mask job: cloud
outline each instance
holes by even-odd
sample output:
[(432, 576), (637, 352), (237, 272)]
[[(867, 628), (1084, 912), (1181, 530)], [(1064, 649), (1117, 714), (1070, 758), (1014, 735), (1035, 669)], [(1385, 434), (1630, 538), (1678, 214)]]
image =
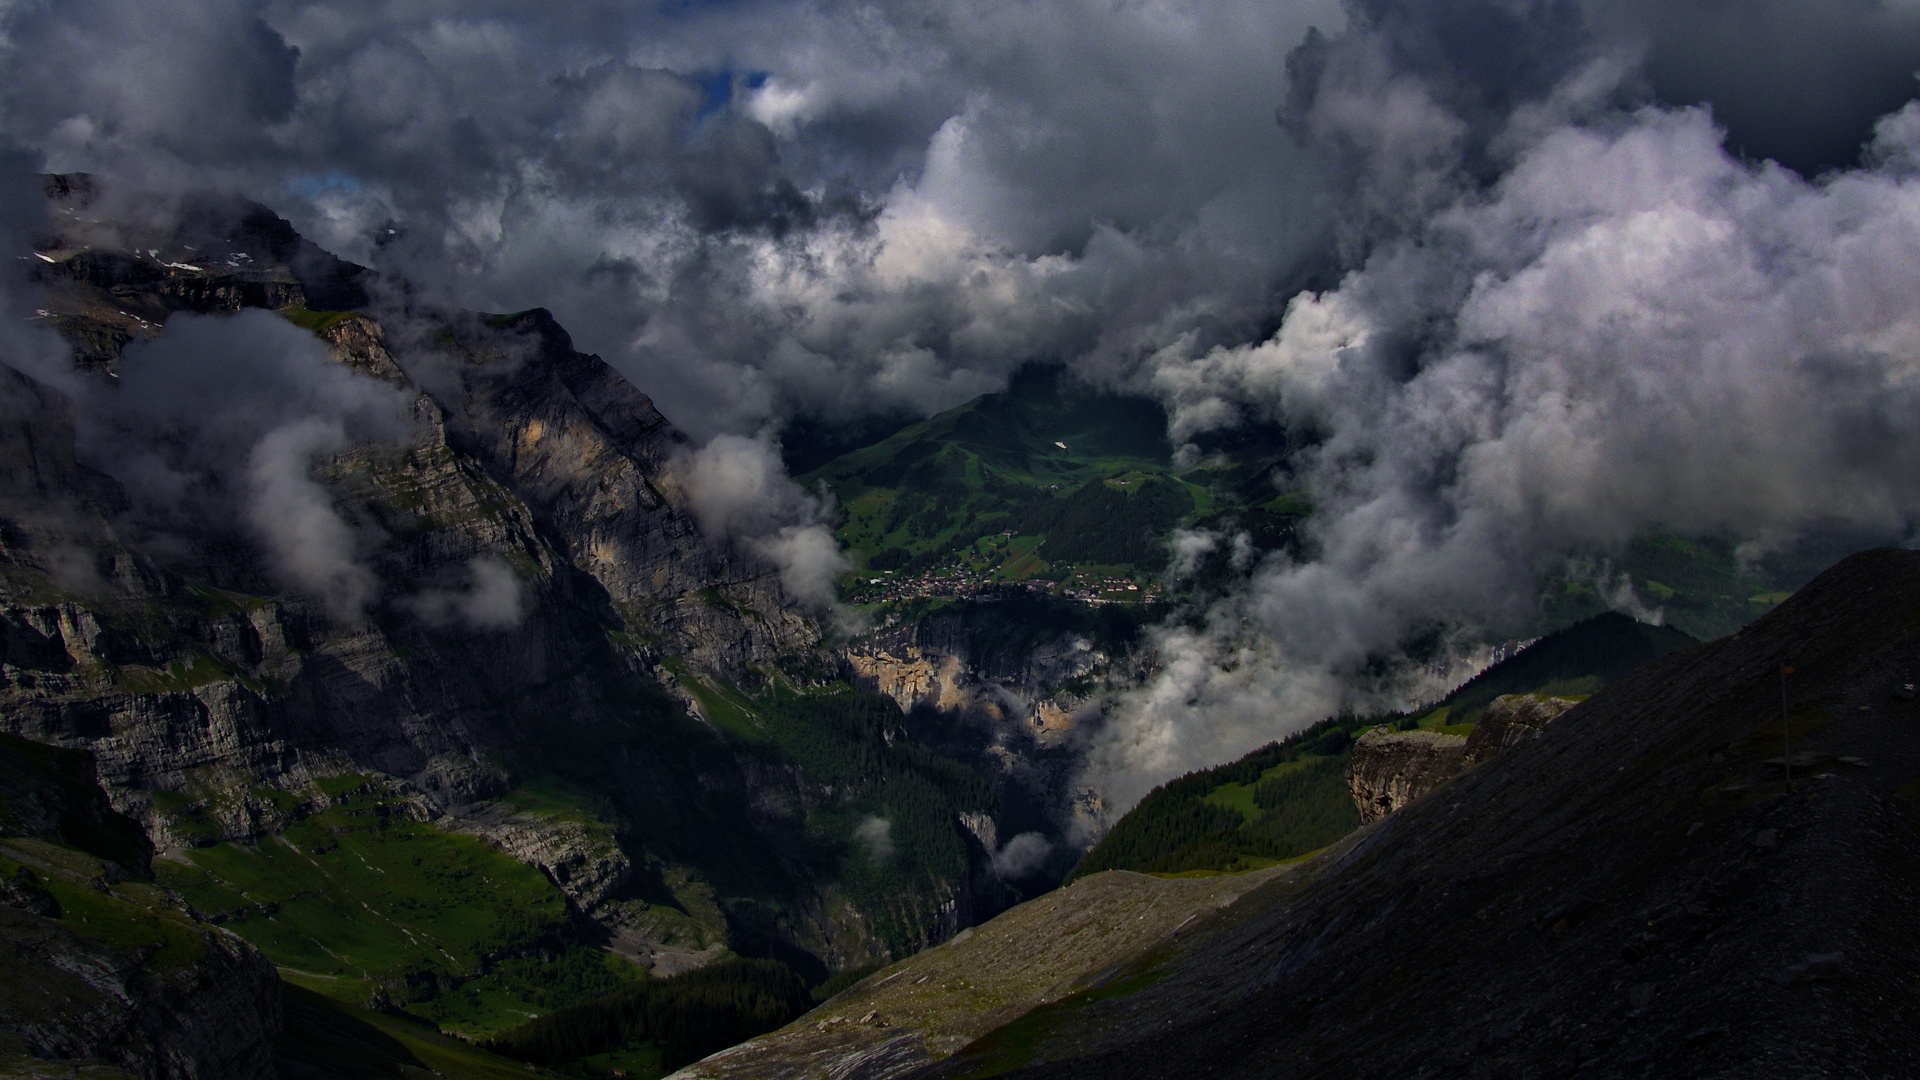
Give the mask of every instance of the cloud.
[(553, 309), (583, 347), (607, 357), (697, 438), (750, 432), (799, 412), (828, 417), (944, 408), (1000, 385), (1023, 361), (1093, 352), (1118, 371), (1137, 348), (1193, 332), (1208, 344), (1240, 337), (1270, 318), (1273, 291), (1320, 235), (1315, 164), (1270, 122), (1277, 72), (1310, 25), (1341, 26), (1337, 0), (1115, 9), (1089, 0), (1040, 9), (1003, 5), (800, 3), (641, 11), (624, 5), (499, 3), (472, 10), (382, 2), (151, 4), (93, 0), (70, 5), (18, 5), (0, 13), (0, 83), (10, 94), (0, 129), (48, 155), (51, 168), (103, 172), (138, 187), (234, 189), (271, 205), (332, 251), (406, 275), (434, 295), (476, 310)]
[(1488, 0), (1424, 6), (1383, 0), (1133, 6), (803, 2), (639, 11), (626, 5), (497, 3), (471, 9), (387, 2), (152, 4), (91, 0), (0, 11), (3, 132), (46, 155), (52, 168), (103, 171), (149, 187), (217, 186), (259, 197), (334, 251), (405, 274), (438, 296), (477, 310), (553, 309), (584, 348), (607, 357), (697, 438), (754, 432), (799, 413), (831, 418), (900, 410), (932, 412), (996, 387), (1028, 359), (1067, 358), (1100, 380), (1141, 388), (1159, 351), (1231, 347), (1268, 334), (1293, 293), (1504, 170), (1517, 117), (1548, 125), (1641, 101), (1713, 102), (1744, 148), (1779, 132), (1791, 161), (1834, 158), (1808, 139), (1861, 140), (1872, 117), (1905, 100), (1919, 24), (1911, 4), (1773, 0), (1732, 8), (1705, 0), (1519, 5)]
[(314, 459), (340, 451), (348, 442), (340, 423), (310, 418), (268, 432), (249, 452), (246, 473), (248, 495), (244, 516), (265, 544), (276, 569), (296, 586), (322, 599), (335, 619), (357, 618), (377, 588), (375, 576), (353, 558), (357, 540), (353, 528), (336, 512), (331, 495), (310, 477)]
[[(1150, 383), (1170, 406), (1176, 439), (1257, 417), (1295, 431), (1303, 447), (1290, 466), (1317, 509), (1308, 526), (1313, 562), (1273, 557), (1196, 622), (1159, 631), (1160, 674), (1112, 713), (1093, 760), (1116, 791), (1138, 797), (1147, 781), (1224, 758), (1337, 711), (1409, 704), (1447, 684), (1435, 671), (1471, 671), (1476, 642), (1518, 630), (1532, 614), (1534, 582), (1574, 554), (1611, 551), (1642, 530), (1774, 538), (1836, 527), (1893, 538), (1911, 534), (1920, 504), (1920, 304), (1919, 103), (1881, 120), (1865, 166), (1811, 182), (1784, 168), (1736, 156), (1706, 110), (1620, 102), (1579, 49), (1561, 87), (1502, 84), (1511, 124), (1461, 108), (1457, 131), (1480, 130), (1500, 172), (1482, 181), (1464, 149), (1413, 160), (1393, 191), (1357, 192), (1367, 257), (1333, 288), (1295, 295), (1277, 332), (1257, 343), (1157, 352)], [(1461, 97), (1456, 64), (1434, 76), (1415, 64), (1368, 72), (1360, 85), (1372, 93), (1405, 93), (1437, 109)], [(1436, 662), (1380, 664), (1437, 631)], [(1386, 154), (1394, 117), (1341, 111), (1341, 124), (1372, 125)], [(1326, 45), (1332, 54), (1394, 56), (1386, 42)], [(1539, 100), (1585, 95), (1585, 106), (1542, 111)], [(1629, 586), (1616, 602), (1651, 617)]]
[(714, 542), (735, 541), (777, 566), (785, 589), (796, 598), (818, 607), (831, 607), (835, 602), (834, 577), (851, 567), (833, 535), (829, 522), (832, 509), (828, 497), (808, 493), (787, 476), (769, 432), (752, 438), (720, 434), (699, 449), (685, 453), (673, 462), (673, 474), (685, 493), (704, 533)]
[(489, 556), (477, 556), (467, 563), (468, 586), (461, 590), (429, 589), (403, 601), (404, 605), (429, 625), (442, 626), (460, 624), (475, 631), (500, 631), (518, 627), (530, 611), (532, 596), (526, 582), (504, 560)]
[(1809, 176), (1856, 164), (1861, 147), (1871, 139), (1876, 119), (1901, 108), (1915, 93), (1914, 70), (1920, 63), (1920, 8), (1900, 0), (1835, 0), (1816, 4), (1799, 0), (1766, 0), (1730, 5), (1703, 0), (1635, 0), (1618, 17), (1647, 44), (1646, 72), (1661, 101), (1682, 106), (1711, 102), (1716, 121), (1728, 128), (1730, 149), (1756, 159), (1772, 158)]
[(774, 535), (756, 539), (753, 547), (780, 567), (783, 585), (791, 595), (817, 605), (829, 605), (835, 597), (833, 585), (835, 577), (849, 569), (851, 565), (830, 529), (824, 524), (815, 523), (803, 526), (784, 526)]
[(870, 859), (876, 862), (884, 862), (892, 858), (895, 852), (890, 821), (880, 816), (868, 816), (854, 829), (853, 838)]
[(260, 17), (260, 5), (243, 0), (132, 2), (125, 0), (81, 0), (61, 5), (16, 4), (0, 12), (5, 71), (0, 90), (11, 128), (47, 154), (50, 167), (59, 172), (116, 163), (156, 177), (199, 173), (209, 165), (251, 156), (266, 160), (282, 159), (272, 129), (289, 118), (296, 101), (295, 72), (299, 53)]
[(995, 873), (1004, 880), (1011, 880), (1022, 878), (1042, 869), (1054, 849), (1054, 845), (1039, 832), (1028, 832), (1015, 835), (992, 858)]
[(360, 531), (339, 515), (328, 492), (312, 478), (314, 464), (364, 439), (393, 439), (406, 434), (408, 397), (394, 387), (329, 360), (326, 344), (268, 311), (248, 310), (232, 316), (173, 315), (157, 338), (125, 347), (114, 384), (68, 380), (78, 408), (78, 449), (82, 460), (119, 480), (148, 527), (192, 535), (207, 527), (243, 530), (262, 543), (275, 570), (287, 582), (322, 599), (336, 618), (355, 618), (377, 590), (372, 574), (359, 564)]
[(1170, 577), (1179, 580), (1192, 577), (1199, 569), (1206, 557), (1218, 548), (1220, 537), (1217, 533), (1204, 529), (1176, 529), (1170, 539), (1171, 559), (1168, 570)]

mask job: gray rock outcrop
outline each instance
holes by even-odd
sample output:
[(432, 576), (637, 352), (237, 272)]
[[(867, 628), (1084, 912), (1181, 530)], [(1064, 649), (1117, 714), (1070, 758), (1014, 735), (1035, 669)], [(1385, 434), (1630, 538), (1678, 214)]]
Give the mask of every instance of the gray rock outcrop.
[(1498, 697), (1487, 706), (1480, 721), (1466, 739), (1465, 765), (1479, 764), (1537, 736), (1545, 726), (1576, 705), (1572, 699), (1536, 694), (1515, 694)]
[(1355, 743), (1347, 768), (1347, 781), (1363, 824), (1371, 824), (1435, 790), (1466, 769), (1485, 762), (1537, 736), (1545, 726), (1576, 704), (1574, 700), (1543, 695), (1517, 694), (1498, 697), (1487, 706), (1479, 723), (1465, 736), (1428, 730), (1397, 731), (1382, 726), (1368, 731)]
[(272, 1080), (272, 1040), (281, 1025), (278, 975), (261, 955), (233, 936), (210, 927), (205, 929), (197, 956), (173, 963), (157, 962), (72, 931), (56, 920), (0, 905), (0, 965), (7, 973), (0, 991), (0, 1031), (18, 1041), (31, 1056), (49, 1061), (92, 1060), (114, 1063), (143, 1080)]
[(1463, 767), (1466, 757), (1467, 737), (1425, 730), (1397, 731), (1375, 727), (1364, 734), (1353, 747), (1345, 775), (1363, 824), (1371, 824), (1431, 792), (1455, 776)]

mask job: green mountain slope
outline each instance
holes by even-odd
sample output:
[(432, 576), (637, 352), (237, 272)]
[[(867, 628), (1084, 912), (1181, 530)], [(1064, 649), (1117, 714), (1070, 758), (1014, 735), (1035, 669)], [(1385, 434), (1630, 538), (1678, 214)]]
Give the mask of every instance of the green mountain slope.
[(1071, 384), (1058, 368), (1025, 368), (1003, 392), (983, 396), (820, 466), (802, 477), (803, 483), (826, 485), (847, 511), (838, 537), (857, 554), (859, 568), (849, 579), (856, 602), (903, 598), (891, 581), (940, 571), (979, 583), (1048, 578), (1114, 600), (1147, 601), (1158, 590), (1124, 589), (1124, 583), (1144, 583), (1167, 563), (1166, 537), (1180, 522), (1218, 522), (1229, 513), (1265, 548), (1286, 542), (1305, 505), (1279, 496), (1269, 477), (1278, 450), (1236, 457), (1218, 453), (1196, 467), (1176, 468), (1167, 439), (1165, 412), (1148, 399), (1096, 393)]
[(566, 898), (542, 873), (480, 840), (409, 819), (410, 806), (367, 783), (338, 777), (332, 806), (254, 844), (221, 843), (191, 849), (159, 867), (160, 881), (266, 954), (290, 981), (350, 1004), (398, 1005), (465, 1036), (484, 1035), (518, 1025), (529, 1012), (567, 1005), (643, 977), (637, 966), (592, 947), (564, 944), (574, 930)]
[(596, 1075), (618, 1070), (629, 1076), (658, 1076), (790, 1021), (815, 1004), (816, 999), (790, 969), (774, 961), (734, 959), (667, 979), (651, 980), (539, 1018), (487, 1042), (489, 1050), (531, 1063), (559, 1066)]
[(1488, 703), (1502, 694), (1537, 693), (1583, 697), (1645, 662), (1695, 643), (1692, 637), (1669, 628), (1646, 625), (1618, 613), (1603, 613), (1542, 639), (1470, 680), (1432, 709), (1405, 716), (1331, 719), (1226, 765), (1185, 775), (1153, 790), (1077, 863), (1068, 880), (1104, 870), (1123, 869), (1153, 873), (1234, 872), (1304, 855), (1333, 843), (1360, 823), (1343, 775), (1351, 745), (1363, 730), (1385, 723), (1443, 729), (1459, 735), (1471, 730)]

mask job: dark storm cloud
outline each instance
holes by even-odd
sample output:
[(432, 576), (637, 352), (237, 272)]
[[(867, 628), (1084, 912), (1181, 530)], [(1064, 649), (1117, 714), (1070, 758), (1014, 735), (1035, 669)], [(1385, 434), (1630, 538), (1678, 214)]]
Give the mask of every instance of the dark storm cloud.
[(72, 3), (11, 5), (5, 13), (7, 75), (2, 92), (13, 131), (33, 133), (33, 142), (52, 156), (83, 159), (127, 149), (167, 158), (150, 163), (164, 172), (171, 166), (195, 167), (273, 151), (269, 128), (287, 118), (295, 103), (294, 72), (299, 53), (259, 17), (259, 5), (240, 0), (131, 2), (123, 0), (78, 0)]
[(332, 495), (313, 477), (314, 466), (360, 442), (400, 438), (408, 431), (408, 400), (399, 390), (330, 360), (325, 343), (268, 311), (246, 310), (228, 318), (175, 314), (155, 340), (126, 347), (116, 384), (68, 383), (79, 411), (79, 450), (82, 460), (119, 480), (148, 526), (197, 534), (208, 528), (241, 531), (260, 542), (276, 574), (289, 584), (322, 600), (336, 618), (357, 618), (379, 586), (359, 557), (366, 538), (336, 511)]
[[(1136, 355), (1184, 334), (1227, 342), (1272, 319), (1276, 287), (1323, 232), (1313, 165), (1270, 120), (1286, 54), (1312, 24), (1339, 26), (1336, 0), (1187, 9), (1124, 5), (754, 3), (668, 10), (628, 4), (242, 3), (183, 10), (96, 2), (7, 15), (8, 81), (23, 104), (7, 124), (63, 170), (90, 169), (176, 189), (205, 184), (237, 189), (279, 209), (331, 250), (402, 273), (453, 301), (491, 310), (551, 306), (582, 341), (646, 385), (695, 434), (748, 433), (800, 409), (824, 416), (940, 408), (996, 386), (1026, 359), (1086, 355), (1118, 377)], [(26, 98), (48, 70), (54, 92)]]
[[(684, 6), (399, 0), (138, 5), (91, 2), (5, 8), (5, 133), (61, 169), (91, 169), (172, 191), (208, 184), (256, 196), (340, 255), (401, 272), (441, 298), (483, 311), (546, 305), (708, 447), (681, 468), (710, 528), (756, 544), (817, 594), (836, 563), (817, 505), (782, 483), (773, 441), (784, 418), (932, 412), (998, 386), (1026, 360), (1064, 359), (1093, 381), (1158, 395), (1180, 439), (1252, 420), (1312, 435), (1292, 466), (1316, 502), (1320, 562), (1250, 566), (1248, 586), (1195, 624), (1161, 631), (1163, 674), (1117, 713), (1098, 752), (1119, 793), (1182, 767), (1215, 761), (1328, 711), (1418, 694), (1414, 676), (1367, 685), (1355, 673), (1417, 625), (1446, 627), (1459, 657), (1525, 612), (1539, 567), (1656, 524), (1729, 531), (1760, 552), (1818, 520), (1897, 533), (1915, 511), (1912, 400), (1919, 118), (1905, 111), (1916, 22), (1907, 3), (1679, 0), (1316, 0), (1300, 3), (754, 3)], [(1848, 161), (1870, 135), (1873, 152), (1819, 182), (1755, 161), (1772, 156), (1808, 175)], [(736, 515), (741, 492), (776, 492), (780, 515)], [(1233, 538), (1188, 536), (1183, 550), (1236, 550)], [(287, 434), (281, 459), (316, 452)]]
[(1727, 127), (1731, 147), (1754, 158), (1772, 158), (1807, 175), (1855, 164), (1877, 118), (1899, 108), (1916, 94), (1915, 71), (1920, 68), (1920, 9), (1870, 0), (1753, 0), (1741, 3), (1712, 0), (1638, 0), (1626, 16), (1627, 26), (1645, 37), (1647, 75), (1660, 100), (1677, 105), (1710, 103), (1717, 121)]

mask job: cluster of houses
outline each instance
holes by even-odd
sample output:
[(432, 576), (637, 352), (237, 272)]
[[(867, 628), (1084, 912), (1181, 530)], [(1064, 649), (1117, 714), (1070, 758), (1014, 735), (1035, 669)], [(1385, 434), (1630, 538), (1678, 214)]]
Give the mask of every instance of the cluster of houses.
[(1042, 578), (1016, 582), (994, 581), (991, 571), (944, 568), (913, 577), (897, 576), (891, 573), (870, 576), (853, 585), (847, 598), (853, 604), (878, 604), (932, 597), (952, 597), (991, 601), (1022, 593), (1037, 594), (1052, 593), (1066, 599), (1089, 604), (1154, 602), (1163, 598), (1163, 589), (1158, 583), (1141, 586), (1126, 578), (1106, 578), (1070, 581), (1062, 587)]

